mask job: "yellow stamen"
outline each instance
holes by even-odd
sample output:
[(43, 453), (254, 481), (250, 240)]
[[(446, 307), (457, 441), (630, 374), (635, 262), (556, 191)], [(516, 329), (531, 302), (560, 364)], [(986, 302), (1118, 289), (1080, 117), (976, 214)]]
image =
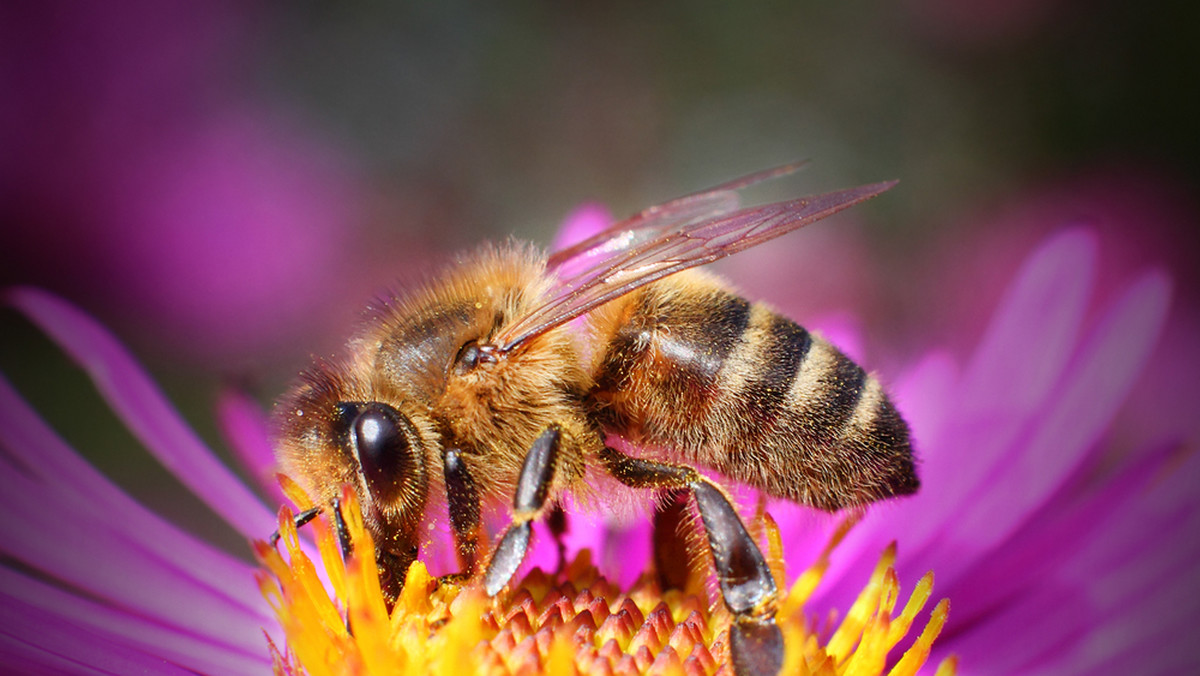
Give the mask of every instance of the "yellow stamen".
[[(553, 578), (536, 568), (496, 598), (487, 598), (476, 580), (462, 585), (433, 578), (419, 560), (410, 567), (400, 596), (389, 613), (375, 567), (374, 546), (352, 491), (345, 491), (340, 505), (352, 544), (352, 555), (343, 563), (325, 514), (313, 526), (333, 594), (318, 580), (316, 567), (302, 551), (289, 509), (280, 510), (280, 531), (286, 557), (264, 543), (256, 543), (256, 552), (265, 570), (258, 577), (260, 588), (277, 615), (288, 641), (285, 653), (271, 646), (276, 674), (416, 674), (438, 676), (467, 673), (492, 674), (655, 674), (689, 676), (712, 675), (728, 663), (728, 628), (731, 617), (718, 598), (658, 588), (654, 575), (645, 575), (623, 595), (600, 575), (586, 549)], [(932, 593), (932, 574), (921, 579), (896, 618), (892, 616), (900, 597), (893, 545), (887, 549), (855, 603), (825, 645), (803, 607), (829, 566), (829, 554), (854, 523), (849, 519), (835, 534), (816, 562), (780, 598), (776, 618), (785, 639), (784, 673), (841, 676), (885, 673), (890, 651), (903, 640)], [(910, 676), (928, 660), (931, 646), (947, 619), (948, 601), (936, 605), (925, 628), (888, 674)], [(785, 578), (781, 539), (775, 522), (763, 511), (752, 525), (765, 541), (768, 563), (780, 582)], [(306, 508), (307, 497), (285, 481), (285, 490), (300, 509)], [(938, 676), (955, 674), (957, 663), (952, 657), (939, 664)]]

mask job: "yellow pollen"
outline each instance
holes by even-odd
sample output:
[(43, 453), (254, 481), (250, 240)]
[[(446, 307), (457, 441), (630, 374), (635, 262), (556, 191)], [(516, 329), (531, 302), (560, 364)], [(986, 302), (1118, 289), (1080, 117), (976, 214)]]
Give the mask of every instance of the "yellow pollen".
[[(419, 560), (410, 567), (400, 596), (389, 612), (377, 577), (373, 545), (352, 490), (343, 493), (342, 510), (354, 551), (343, 561), (332, 529), (323, 516), (311, 523), (328, 583), (319, 578), (316, 565), (302, 550), (290, 508), (280, 509), (279, 523), (283, 553), (261, 541), (254, 546), (262, 567), (257, 579), (261, 591), (274, 610), (287, 643), (284, 649), (269, 645), (277, 674), (414, 674), (448, 676), (467, 673), (503, 675), (568, 674), (705, 676), (730, 673), (727, 631), (732, 618), (719, 599), (676, 590), (661, 591), (651, 570), (624, 593), (600, 575), (586, 549), (553, 577), (537, 568), (495, 598), (487, 597), (477, 579), (461, 584), (432, 577)], [(912, 675), (925, 664), (950, 609), (946, 599), (936, 605), (922, 631), (899, 657), (890, 654), (904, 640), (932, 594), (933, 574), (922, 577), (896, 617), (892, 615), (902, 597), (893, 565), (896, 546), (887, 547), (861, 594), (831, 635), (821, 631), (804, 607), (829, 565), (829, 555), (854, 523), (850, 519), (840, 527), (816, 562), (781, 595), (776, 618), (785, 640), (784, 673), (835, 676), (874, 674)], [(752, 526), (764, 536), (768, 560), (780, 584), (784, 578), (782, 542), (774, 520), (760, 509)], [(293, 482), (281, 476), (281, 486), (299, 510), (311, 508), (311, 502)], [(954, 675), (957, 665), (953, 656), (939, 664), (937, 676)]]

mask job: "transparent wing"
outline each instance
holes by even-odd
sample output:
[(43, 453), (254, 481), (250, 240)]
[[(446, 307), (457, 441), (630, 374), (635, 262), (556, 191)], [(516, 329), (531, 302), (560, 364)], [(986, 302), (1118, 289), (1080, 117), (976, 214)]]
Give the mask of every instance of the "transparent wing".
[(568, 273), (562, 268), (576, 268), (597, 257), (611, 255), (618, 251), (631, 249), (664, 233), (736, 210), (740, 205), (738, 189), (795, 172), (807, 165), (808, 161), (800, 161), (771, 169), (760, 171), (699, 192), (690, 194), (646, 209), (625, 220), (616, 222), (590, 238), (552, 254), (548, 261), (548, 267), (563, 276)]
[(494, 340), (503, 353), (518, 348), (527, 341), (639, 287), (685, 269), (702, 265), (774, 238), (880, 194), (896, 184), (895, 180), (750, 208), (737, 209), (736, 195), (730, 198), (729, 193), (752, 182), (791, 171), (794, 167), (771, 170), (649, 209), (551, 257), (550, 266), (560, 279), (557, 294), (505, 329)]

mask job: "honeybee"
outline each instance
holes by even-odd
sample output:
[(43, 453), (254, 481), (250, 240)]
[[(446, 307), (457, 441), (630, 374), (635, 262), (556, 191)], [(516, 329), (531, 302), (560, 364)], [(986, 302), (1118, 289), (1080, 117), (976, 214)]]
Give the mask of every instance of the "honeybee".
[[(273, 413), (278, 461), (321, 506), (296, 518), (302, 521), (327, 508), (338, 521), (342, 486), (353, 487), (376, 545), (381, 578), (393, 599), (418, 552), (428, 509), (445, 504), (464, 576), (479, 574), (488, 595), (497, 595), (513, 577), (527, 552), (533, 522), (547, 515), (567, 492), (587, 498), (594, 489), (588, 475), (604, 474), (629, 487), (691, 495), (703, 525), (723, 600), (735, 618), (729, 634), (735, 672), (755, 676), (776, 673), (782, 662), (782, 636), (773, 619), (777, 592), (770, 568), (722, 488), (693, 467), (702, 466), (774, 496), (832, 511), (918, 490), (908, 427), (875, 379), (828, 342), (767, 307), (738, 297), (721, 279), (693, 268), (771, 239), (887, 191), (891, 181), (750, 208), (739, 208), (738, 189), (797, 169), (791, 165), (752, 175), (645, 210), (549, 257), (521, 243), (485, 246), (418, 290), (376, 305), (342, 360), (314, 364), (280, 401)], [(493, 498), (512, 499), (511, 522), (486, 552), (480, 505)], [(608, 446), (605, 435), (621, 436), (648, 452), (634, 456)]]

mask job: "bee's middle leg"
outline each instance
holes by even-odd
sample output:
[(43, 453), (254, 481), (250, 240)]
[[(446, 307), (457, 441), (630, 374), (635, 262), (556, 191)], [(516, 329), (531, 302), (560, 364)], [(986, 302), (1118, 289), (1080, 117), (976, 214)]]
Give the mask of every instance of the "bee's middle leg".
[(526, 555), (532, 531), (532, 523), (545, 504), (554, 475), (562, 430), (556, 425), (552, 425), (534, 442), (527, 453), (517, 482), (513, 505), (513, 521), (505, 531), (492, 554), (484, 578), (485, 590), (489, 596), (494, 596), (504, 587), (515, 573)]
[(706, 531), (723, 600), (735, 618), (730, 629), (731, 655), (735, 672), (740, 676), (772, 676), (781, 670), (783, 657), (782, 635), (774, 619), (777, 591), (773, 575), (761, 551), (724, 494), (717, 486), (690, 467), (634, 458), (607, 447), (600, 455), (609, 473), (622, 483), (636, 488), (690, 489)]
[(475, 573), (480, 536), (480, 499), (477, 487), (458, 449), (447, 449), (443, 456), (444, 474), (449, 514), (461, 570), (458, 577), (466, 579)]
[(566, 544), (563, 539), (568, 528), (568, 517), (560, 502), (555, 502), (550, 508), (546, 516), (545, 522), (555, 542), (558, 556), (558, 571), (562, 572), (566, 567)]

